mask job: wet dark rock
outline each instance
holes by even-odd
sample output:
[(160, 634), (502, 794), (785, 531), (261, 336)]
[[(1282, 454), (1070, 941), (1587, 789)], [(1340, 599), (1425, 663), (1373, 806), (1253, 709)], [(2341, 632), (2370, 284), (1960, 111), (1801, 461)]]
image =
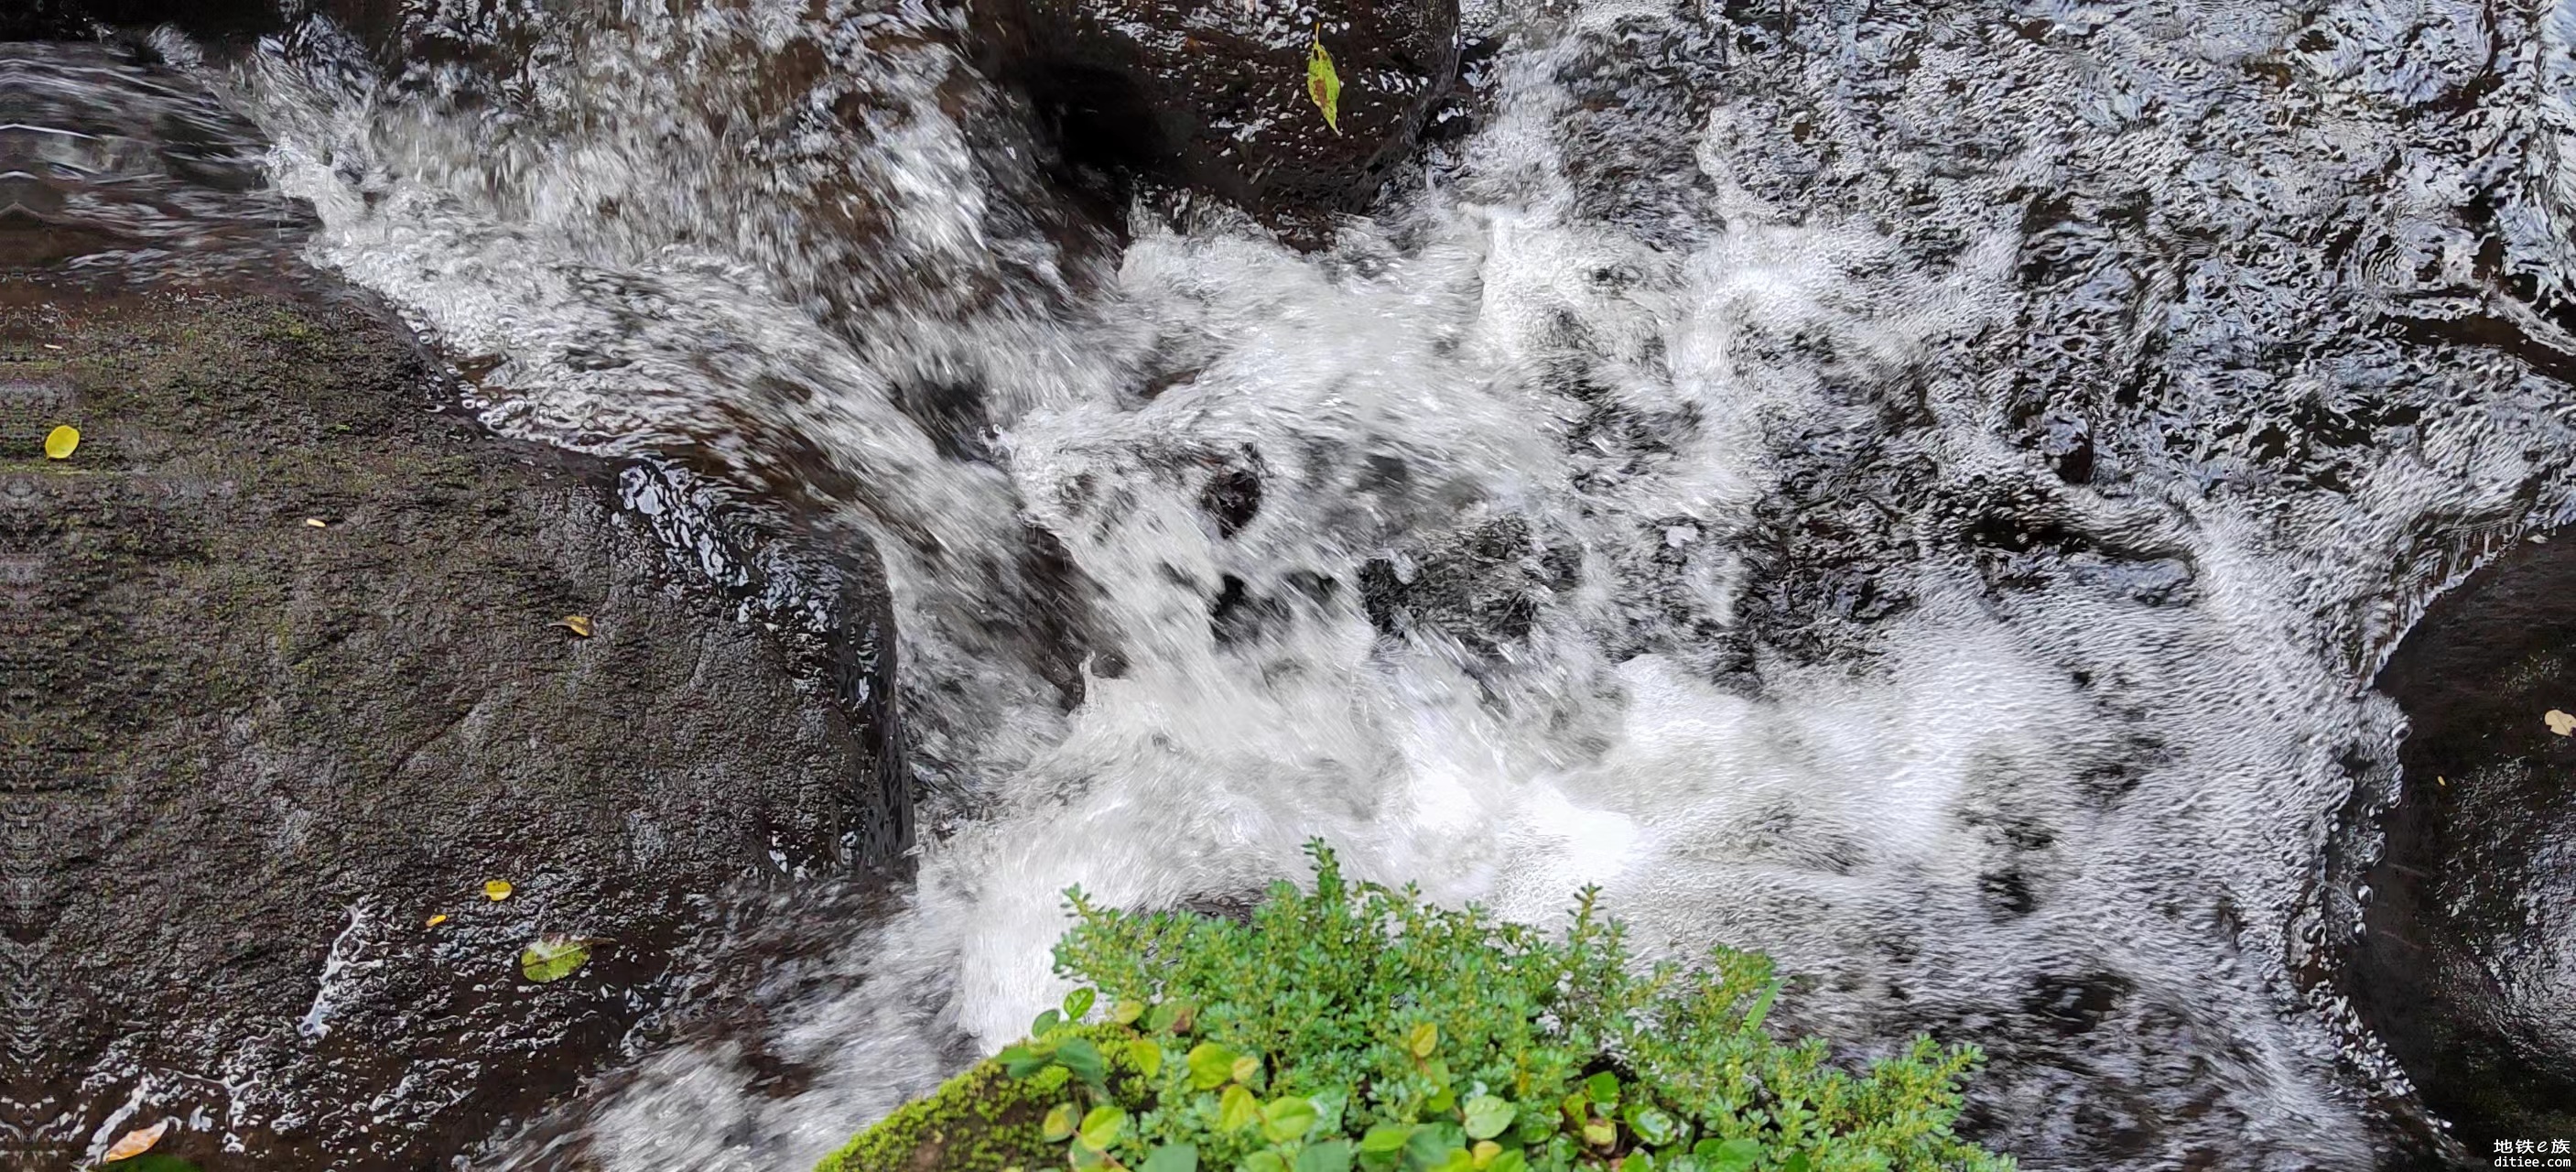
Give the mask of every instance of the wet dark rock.
[[(203, 289), (188, 297), (0, 285), (0, 585), (6, 588), (6, 851), (0, 946), (12, 1008), (0, 1057), (0, 1117), (30, 1167), (68, 1164), (113, 1110), (139, 1094), (148, 1115), (200, 1119), (162, 1147), (202, 1159), (235, 1142), (261, 1167), (419, 1168), (464, 1150), (615, 1060), (711, 967), (781, 881), (891, 861), (910, 835), (887, 698), (892, 667), (882, 588), (870, 558), (792, 551), (792, 533), (713, 506), (685, 474), (498, 440), (452, 410), (422, 352), (390, 315), (316, 279), (299, 287)], [(574, 977), (540, 987), (516, 973), (516, 951), (543, 931), (597, 939), (595, 958)], [(43, 460), (37, 441), (58, 421), (84, 432), (71, 461)], [(595, 638), (550, 625), (568, 613), (592, 618)], [(504, 903), (479, 894), (493, 877), (517, 887)]]
[(2040, 449), (2053, 471), (2066, 483), (2076, 485), (2089, 483), (2094, 475), (2096, 456), (2089, 425), (2080, 419), (2053, 417), (2045, 421)]
[(1475, 653), (1488, 655), (1529, 635), (1547, 592), (1572, 588), (1579, 579), (1579, 563), (1539, 541), (1525, 518), (1507, 514), (1459, 530), (1398, 557), (1378, 558), (1363, 564), (1358, 575), (1362, 606), (1374, 626), (1389, 636), (1435, 634), (1452, 639)]
[[(1068, 162), (1184, 184), (1278, 219), (1360, 210), (1406, 160), (1459, 66), (1456, 0), (1399, 0), (1390, 4), (1329, 0), (1319, 5), (1288, 7), (1256, 0), (977, 0), (970, 25), (985, 37), (980, 52), (985, 69), (1025, 92), (1049, 122)], [(1342, 81), (1336, 133), (1307, 95), (1308, 55), (1319, 35)]]
[(179, 6), (164, 0), (18, 0), (0, 10), (0, 40), (85, 39), (102, 26), (113, 29), (147, 28), (167, 21), (198, 37), (252, 35), (275, 30), (282, 25), (279, 7), (273, 0), (202, 0)]
[(1263, 491), (1257, 456), (1247, 456), (1249, 466), (1230, 464), (1221, 468), (1209, 478), (1201, 493), (1201, 508), (1215, 522), (1220, 538), (1230, 539), (1252, 522), (1262, 505)]
[(953, 383), (928, 383), (906, 386), (896, 394), (896, 405), (922, 428), (940, 454), (950, 460), (991, 463), (991, 426), (983, 393), (978, 387)]
[(1291, 613), (1287, 603), (1279, 599), (1253, 596), (1246, 582), (1239, 576), (1228, 574), (1222, 577), (1218, 594), (1210, 607), (1211, 636), (1220, 644), (1235, 645), (1256, 641), (1267, 631), (1289, 620)]
[(2450, 1121), (2471, 1154), (2484, 1155), (2494, 1140), (2576, 1135), (2576, 849), (2576, 739), (2555, 734), (2544, 721), (2551, 709), (2576, 710), (2576, 542), (2560, 540), (2517, 547), (2432, 604), (2376, 681), (2406, 712), (2412, 729), (2401, 750), (2404, 791), (2383, 822), (2387, 838), (2379, 864), (2369, 872), (2363, 932), (2344, 977), (2357, 1008), (2411, 1077), (2428, 1108)]

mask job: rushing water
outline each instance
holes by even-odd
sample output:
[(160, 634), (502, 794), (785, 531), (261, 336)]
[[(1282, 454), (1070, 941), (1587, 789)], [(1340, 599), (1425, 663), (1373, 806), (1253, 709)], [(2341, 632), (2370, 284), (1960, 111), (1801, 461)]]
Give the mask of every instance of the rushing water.
[(2041, 1168), (2367, 1168), (2412, 1125), (2407, 1090), (2321, 980), (2358, 897), (2329, 854), (2341, 816), (2393, 787), (2398, 714), (2366, 681), (2428, 594), (2483, 554), (2567, 515), (2572, 172), (2565, 86), (2576, 7), (2396, 1), (1946, 5), (1489, 3), (1468, 20), (1500, 47), (1476, 74), (1475, 125), (1319, 252), (1297, 253), (1225, 209), (1140, 201), (1118, 239), (1087, 225), (1018, 107), (962, 64), (959, 12), (908, 0), (746, 0), (524, 17), (517, 6), (413, 5), (452, 49), (391, 77), (321, 20), (222, 68), (219, 79), (271, 136), (274, 181), (319, 211), (311, 256), (392, 297), (445, 346), (503, 429), (611, 451), (687, 445), (874, 542), (894, 584), (925, 843), (902, 911), (867, 923), (820, 923), (834, 959), (778, 980), (766, 1056), (718, 1040), (667, 1049), (493, 1162), (542, 1168), (577, 1147), (612, 1168), (781, 1168), (807, 1160), (1018, 1027), (1056, 990), (1046, 962), (1068, 884), (1132, 905), (1230, 898), (1300, 869), (1299, 843), (1329, 838), (1356, 870), (1543, 921), (1589, 881), (1659, 949), (1755, 944), (1807, 976), (1793, 1019), (1865, 1054), (1923, 1028), (1991, 1051), (1972, 1117), (1987, 1140)]

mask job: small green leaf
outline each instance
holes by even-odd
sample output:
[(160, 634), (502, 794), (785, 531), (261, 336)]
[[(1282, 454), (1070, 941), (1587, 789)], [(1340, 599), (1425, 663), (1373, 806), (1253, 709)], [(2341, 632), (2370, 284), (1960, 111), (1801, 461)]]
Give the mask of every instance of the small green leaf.
[(1371, 1127), (1362, 1138), (1359, 1151), (1370, 1154), (1396, 1151), (1404, 1148), (1417, 1128), (1415, 1124), (1380, 1124)]
[(1597, 1147), (1608, 1147), (1615, 1143), (1617, 1133), (1615, 1124), (1605, 1119), (1584, 1124), (1582, 1131), (1583, 1138), (1588, 1143)]
[(1242, 1168), (1247, 1172), (1287, 1172), (1288, 1166), (1285, 1157), (1275, 1151), (1266, 1149), (1252, 1153), (1244, 1162)]
[(148, 1152), (135, 1156), (98, 1165), (102, 1172), (201, 1172), (200, 1166), (183, 1158), (163, 1153)]
[(1339, 1090), (1320, 1092), (1308, 1097), (1316, 1112), (1315, 1133), (1325, 1135), (1342, 1134), (1344, 1110), (1347, 1104), (1347, 1093)]
[(1264, 1134), (1274, 1144), (1288, 1143), (1304, 1137), (1316, 1122), (1317, 1114), (1312, 1103), (1302, 1096), (1290, 1096), (1275, 1100), (1263, 1106), (1261, 1111)]
[(1748, 1172), (1761, 1160), (1762, 1148), (1759, 1142), (1748, 1138), (1735, 1138), (1726, 1140), (1705, 1139), (1693, 1146), (1692, 1154), (1701, 1161), (1708, 1172)]
[(1095, 1151), (1106, 1151), (1116, 1140), (1127, 1123), (1127, 1116), (1124, 1110), (1114, 1105), (1104, 1105), (1094, 1108), (1083, 1116), (1077, 1139), (1080, 1145)]
[(1410, 1031), (1407, 1041), (1408, 1049), (1416, 1059), (1428, 1059), (1438, 1045), (1438, 1029), (1431, 1023), (1425, 1022), (1415, 1025)]
[(1319, 1142), (1305, 1148), (1297, 1157), (1294, 1167), (1295, 1172), (1350, 1172), (1353, 1161), (1353, 1150), (1349, 1140), (1333, 1139)]
[(1766, 985), (1744, 1023), (1747, 1030), (1757, 1030), (1761, 1027), (1781, 988), (1781, 980), (1775, 978)]
[(1338, 100), (1342, 86), (1331, 56), (1321, 42), (1318, 28), (1311, 48), (1307, 74), (1307, 91), (1310, 99), (1323, 115), (1329, 127), (1338, 135)]
[(1198, 1090), (1212, 1090), (1228, 1082), (1231, 1078), (1237, 1055), (1229, 1049), (1216, 1043), (1201, 1043), (1190, 1049), (1187, 1060), (1192, 1088)]
[(1198, 1150), (1194, 1145), (1176, 1144), (1156, 1148), (1140, 1165), (1138, 1172), (1196, 1172), (1198, 1165)]
[(1063, 1017), (1068, 1021), (1077, 1022), (1087, 1015), (1095, 1003), (1097, 995), (1096, 990), (1088, 987), (1081, 987), (1073, 990), (1066, 995), (1062, 1004)]
[(1655, 1162), (1651, 1154), (1643, 1151), (1629, 1153), (1617, 1163), (1617, 1172), (1655, 1172)]
[[(1113, 1005), (1111, 1012), (1111, 1020), (1118, 1025), (1130, 1025), (1146, 1012), (1144, 1003), (1130, 999), (1121, 999)], [(1195, 1149), (1191, 1157), (1195, 1161)]]
[(1606, 1071), (1592, 1075), (1584, 1084), (1587, 1096), (1606, 1111), (1614, 1109), (1619, 1101), (1620, 1083), (1615, 1075)]
[(582, 967), (591, 956), (588, 942), (564, 935), (548, 934), (525, 946), (517, 957), (522, 974), (532, 983), (549, 983), (566, 978)]
[(1418, 1168), (1431, 1169), (1439, 1168), (1449, 1160), (1452, 1153), (1465, 1154), (1461, 1132), (1454, 1126), (1434, 1124), (1420, 1127), (1409, 1137), (1406, 1147), (1406, 1159)]
[(1472, 1139), (1483, 1140), (1499, 1135), (1508, 1128), (1517, 1112), (1513, 1105), (1495, 1096), (1489, 1094), (1475, 1096), (1467, 1101), (1464, 1108), (1464, 1122), (1466, 1134)]
[(1505, 1149), (1486, 1167), (1485, 1172), (1527, 1172), (1527, 1160), (1522, 1151), (1515, 1149)]
[(1072, 1138), (1078, 1128), (1076, 1106), (1070, 1102), (1058, 1104), (1050, 1110), (1042, 1122), (1042, 1137), (1049, 1142), (1059, 1142)]
[(1810, 1172), (1810, 1161), (1805, 1151), (1797, 1151), (1784, 1158), (1779, 1164), (1783, 1172)]
[(1048, 1062), (1034, 1054), (1028, 1046), (1015, 1044), (1002, 1050), (996, 1057), (1007, 1075), (1014, 1079), (1025, 1079), (1046, 1066)]
[(1176, 1002), (1163, 1002), (1153, 1006), (1146, 1017), (1147, 1029), (1152, 1032), (1163, 1032), (1172, 1030), (1180, 1011)]
[(1568, 1123), (1579, 1126), (1586, 1121), (1590, 1113), (1590, 1099), (1580, 1091), (1566, 1097), (1560, 1105)]
[(1261, 1119), (1261, 1110), (1257, 1099), (1242, 1085), (1228, 1085), (1222, 1094), (1217, 1122), (1220, 1130), (1230, 1132), (1248, 1127)]
[(1631, 1131), (1648, 1145), (1662, 1147), (1673, 1143), (1681, 1137), (1680, 1125), (1672, 1116), (1650, 1103), (1638, 1102), (1630, 1106), (1625, 1117)]
[(1051, 1033), (1064, 1022), (1061, 1013), (1055, 1009), (1049, 1009), (1040, 1013), (1033, 1019), (1029, 1032), (1032, 1037), (1042, 1038)]
[(1128, 1041), (1125, 1045), (1126, 1056), (1130, 1065), (1148, 1079), (1156, 1077), (1162, 1064), (1163, 1055), (1160, 1045), (1151, 1040), (1139, 1038)]
[(1095, 1044), (1084, 1038), (1075, 1037), (1064, 1040), (1056, 1049), (1055, 1060), (1065, 1066), (1075, 1077), (1088, 1084), (1098, 1085), (1103, 1082), (1106, 1074), (1105, 1058)]
[(1465, 1148), (1451, 1147), (1441, 1154), (1437, 1162), (1429, 1165), (1430, 1172), (1476, 1172), (1472, 1152)]
[(1232, 1081), (1243, 1084), (1248, 1084), (1258, 1075), (1260, 1068), (1260, 1060), (1253, 1056), (1239, 1056), (1234, 1059), (1228, 1072)]

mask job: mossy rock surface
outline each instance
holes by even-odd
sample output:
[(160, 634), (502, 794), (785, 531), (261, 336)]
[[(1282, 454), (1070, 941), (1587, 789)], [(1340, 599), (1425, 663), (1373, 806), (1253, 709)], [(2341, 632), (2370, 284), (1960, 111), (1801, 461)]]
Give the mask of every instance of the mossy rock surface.
[[(1046, 1112), (1069, 1097), (1069, 1076), (1063, 1067), (1051, 1067), (1026, 1079), (1011, 1079), (997, 1059), (986, 1059), (943, 1084), (938, 1090), (897, 1110), (818, 1164), (815, 1172), (1003, 1172), (1009, 1168), (1052, 1169), (1065, 1163), (1065, 1143), (1045, 1141), (1041, 1131)], [(1103, 1045), (1109, 1057), (1111, 1085), (1123, 1087), (1133, 1070), (1115, 1047)], [(1087, 1027), (1074, 1032), (1104, 1044), (1121, 1031), (1106, 1027)]]

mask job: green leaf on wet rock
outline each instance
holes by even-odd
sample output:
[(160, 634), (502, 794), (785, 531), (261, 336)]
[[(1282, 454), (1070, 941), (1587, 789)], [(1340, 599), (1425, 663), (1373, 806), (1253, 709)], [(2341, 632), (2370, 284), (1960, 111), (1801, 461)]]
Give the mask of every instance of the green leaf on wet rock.
[(558, 934), (548, 934), (525, 946), (519, 955), (520, 970), (527, 979), (536, 983), (548, 983), (567, 978), (586, 964), (591, 955), (590, 942)]
[(1307, 73), (1307, 89), (1310, 99), (1322, 113), (1329, 127), (1338, 135), (1338, 100), (1341, 90), (1341, 83), (1330, 54), (1321, 43), (1319, 27), (1312, 45)]

